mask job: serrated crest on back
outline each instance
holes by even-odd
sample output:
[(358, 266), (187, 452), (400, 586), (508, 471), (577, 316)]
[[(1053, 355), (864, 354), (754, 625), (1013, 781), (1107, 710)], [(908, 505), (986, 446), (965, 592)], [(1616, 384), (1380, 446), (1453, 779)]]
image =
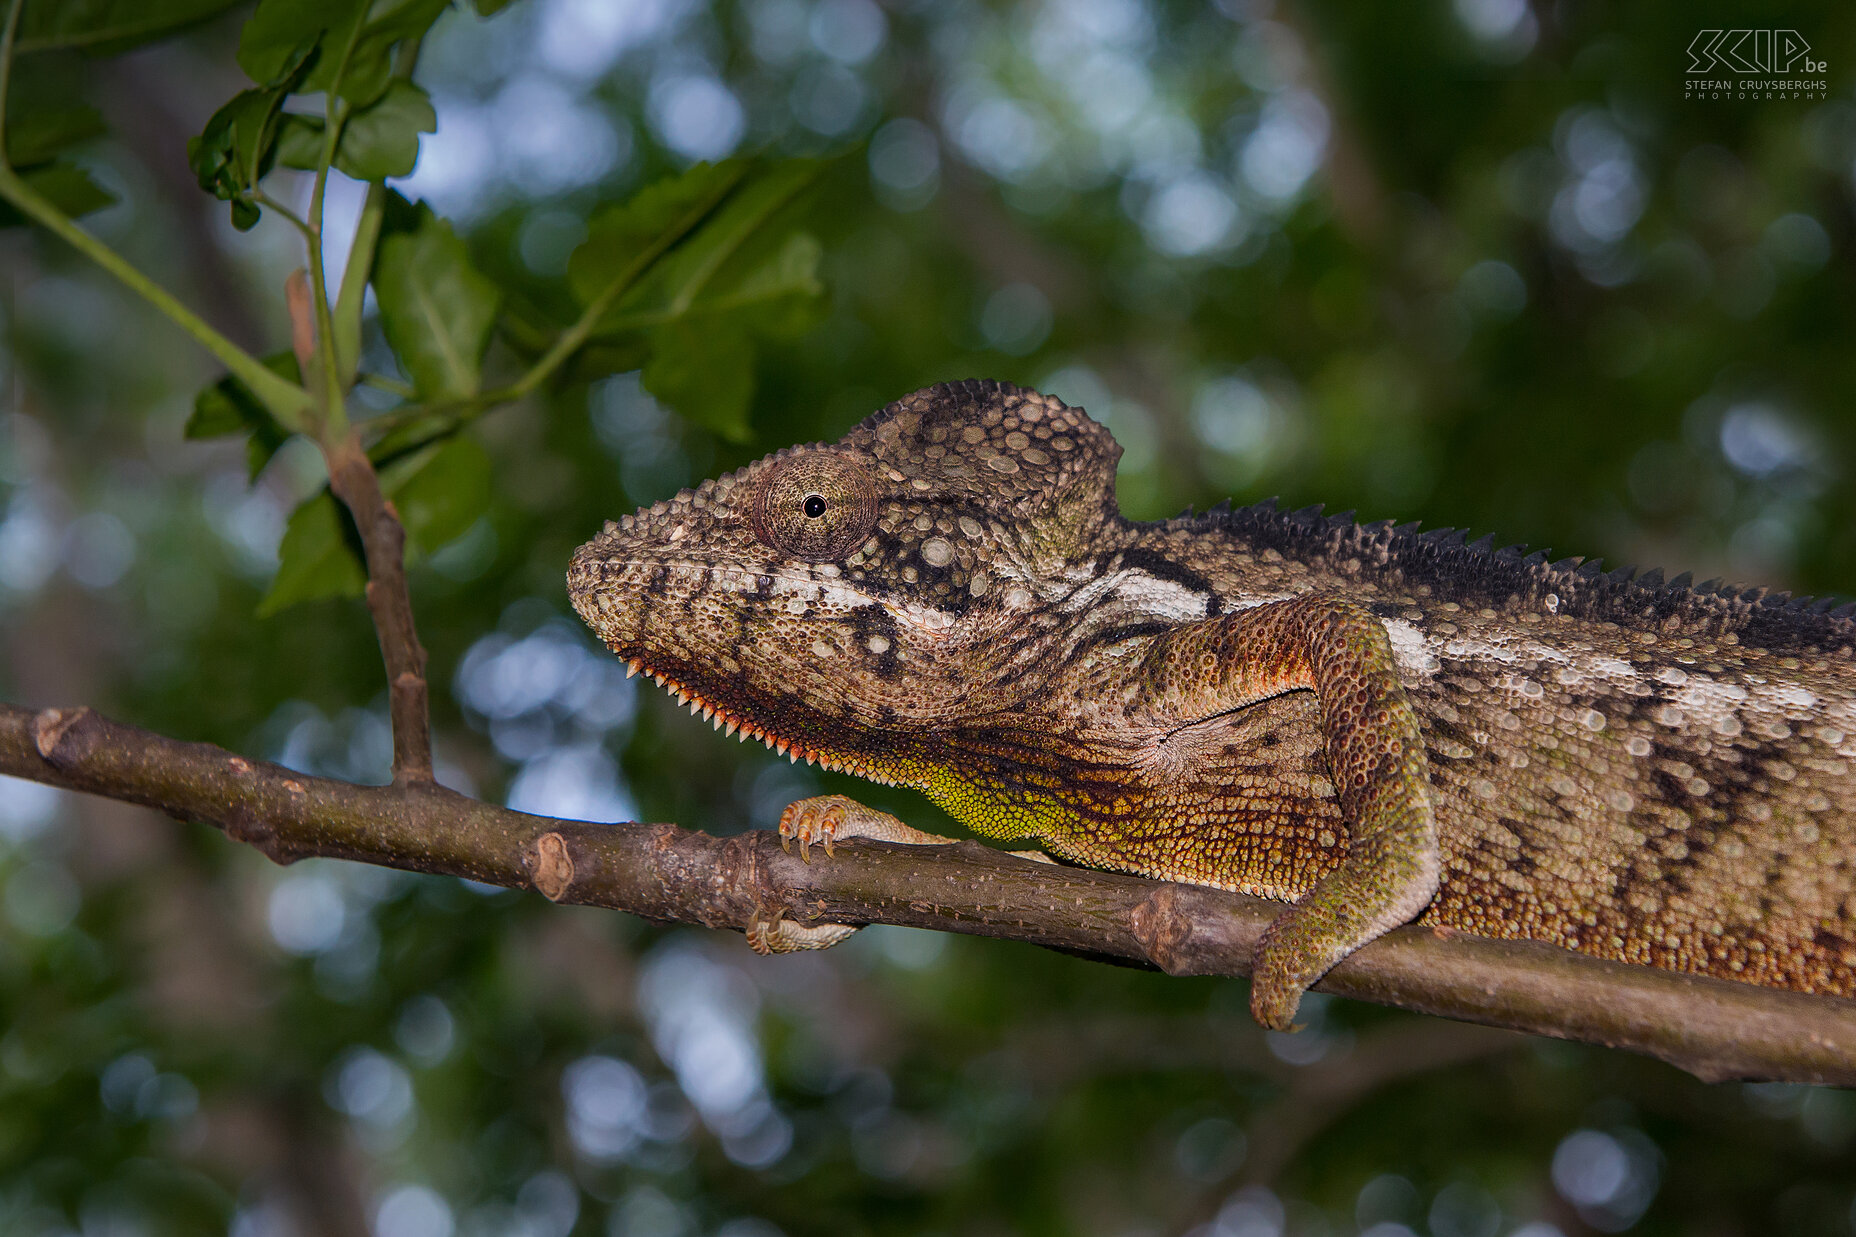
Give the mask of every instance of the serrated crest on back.
[(1370, 573), (1382, 577), (1393, 574), (1429, 587), (1438, 600), (1479, 607), (1540, 609), (1550, 596), (1555, 612), (1602, 622), (1663, 627), (1669, 623), (1697, 634), (1737, 633), (1742, 641), (1777, 650), (1856, 651), (1856, 605), (1837, 598), (1795, 598), (1759, 587), (1739, 587), (1714, 579), (1693, 585), (1687, 572), (1666, 580), (1660, 568), (1643, 571), (1629, 566), (1607, 571), (1602, 560), (1571, 556), (1549, 561), (1545, 551), (1529, 551), (1522, 544), (1495, 549), (1489, 535), (1470, 542), (1464, 529), (1421, 529), (1417, 523), (1338, 524), (1320, 517), (1318, 506), (1284, 513), (1272, 499), (1251, 506), (1199, 517), (1200, 522), (1234, 535), (1258, 549), (1273, 549), (1289, 558), (1343, 560), (1357, 555)]

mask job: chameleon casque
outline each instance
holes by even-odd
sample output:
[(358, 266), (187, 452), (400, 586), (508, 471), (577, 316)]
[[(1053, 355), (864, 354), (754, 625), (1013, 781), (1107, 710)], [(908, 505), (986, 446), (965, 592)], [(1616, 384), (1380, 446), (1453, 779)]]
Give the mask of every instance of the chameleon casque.
[[(1845, 609), (1583, 564), (1432, 531), (1256, 506), (1146, 524), (1123, 519), (1114, 498), (1118, 445), (1080, 409), (1002, 382), (936, 385), (887, 406), (835, 444), (791, 448), (613, 523), (575, 553), (567, 580), (576, 609), (613, 650), (729, 729), (868, 779), (917, 788), (983, 836), (1032, 839), (1073, 862), (1291, 901), (1257, 947), (1251, 1009), (1264, 1026), (1288, 1028), (1304, 989), (1361, 944), (1408, 920), (1494, 937), (1534, 939), (1614, 960), (1856, 998), (1856, 619)], [(781, 828), (802, 843), (852, 835), (942, 841), (831, 795), (794, 804)], [(848, 929), (786, 923), (761, 948), (816, 947)]]

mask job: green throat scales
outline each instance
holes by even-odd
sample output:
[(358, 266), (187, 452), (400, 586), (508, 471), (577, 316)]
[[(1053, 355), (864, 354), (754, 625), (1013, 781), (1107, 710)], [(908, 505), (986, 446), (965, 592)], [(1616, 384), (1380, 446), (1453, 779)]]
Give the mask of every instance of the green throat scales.
[(1303, 989), (1354, 948), (1411, 919), (1484, 935), (1541, 940), (1604, 958), (1856, 998), (1856, 620), (1845, 610), (1526, 555), (1455, 535), (1255, 507), (1145, 524), (1122, 519), (1113, 496), (1118, 446), (1080, 408), (1000, 382), (962, 382), (919, 391), (872, 416), (838, 443), (789, 449), (614, 523), (575, 554), (567, 579), (575, 606), (608, 645), (730, 730), (868, 778), (919, 788), (979, 834), (1036, 840), (1071, 861), (1291, 901), (1259, 947), (1252, 1008), (1267, 1026), (1288, 1026)]

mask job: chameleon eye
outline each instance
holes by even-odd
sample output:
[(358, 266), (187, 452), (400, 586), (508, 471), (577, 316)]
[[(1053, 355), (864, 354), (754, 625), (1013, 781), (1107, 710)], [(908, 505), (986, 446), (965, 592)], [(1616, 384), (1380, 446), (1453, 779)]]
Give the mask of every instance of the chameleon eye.
[(761, 476), (747, 507), (750, 523), (757, 538), (780, 554), (811, 563), (842, 559), (866, 540), (877, 518), (877, 490), (873, 476), (861, 462), (834, 450), (815, 449), (793, 453), (773, 463)]

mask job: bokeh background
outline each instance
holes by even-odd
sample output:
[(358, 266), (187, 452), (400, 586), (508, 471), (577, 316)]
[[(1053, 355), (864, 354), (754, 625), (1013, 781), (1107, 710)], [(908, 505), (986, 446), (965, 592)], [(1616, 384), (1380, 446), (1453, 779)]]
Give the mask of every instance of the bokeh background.
[[(927, 828), (952, 829), (921, 801), (819, 776), (722, 738), (619, 672), (568, 611), (562, 567), (601, 521), (790, 442), (833, 437), (886, 400), (936, 380), (985, 375), (1038, 385), (1106, 420), (1124, 445), (1120, 501), (1135, 518), (1265, 495), (1785, 589), (1856, 593), (1856, 9), (1836, 3), (1760, 6), (1453, 0), (1416, 3), (894, 0), (520, 0), (490, 18), (449, 11), (427, 41), (419, 72), (440, 117), (402, 191), (454, 219), (483, 270), (543, 309), (565, 303), (563, 272), (593, 210), (690, 163), (750, 151), (835, 158), (808, 208), (829, 299), (808, 333), (757, 350), (746, 436), (723, 438), (665, 409), (628, 373), (575, 383), (487, 416), (470, 431), (496, 460), (489, 511), (413, 573), (446, 781), (530, 811), (731, 831), (769, 825), (790, 798), (835, 788), (863, 794)], [(832, 1233), (1574, 1237), (1579, 1233), (1848, 1234), (1856, 1227), (1856, 1094), (1787, 1085), (1706, 1085), (1651, 1061), (1315, 999), (1301, 1036), (1265, 1036), (1247, 1021), (1241, 982), (1170, 979), (999, 943), (876, 927), (826, 955), (756, 960), (736, 935), (663, 928), (516, 893), (326, 861), (279, 868), (208, 829), (12, 781), (0, 783), (0, 1230), (10, 1234), (746, 1237)], [(385, 781), (390, 750), (376, 641), (358, 602), (328, 600), (255, 619), (290, 509), (322, 483), (314, 451), (293, 443), (249, 486), (239, 446), (182, 441), (194, 392), (217, 372), (183, 337), (53, 240), (15, 228), (1, 237), (0, 692), (20, 704), (95, 704), (124, 719), (334, 776)], [(243, 83), (231, 59), (244, 8), (118, 58), (68, 59), (110, 123), (80, 160), (119, 200), (88, 223), (254, 352), (283, 345), (282, 278), (302, 260), (296, 235), (273, 217), (241, 235), (186, 170), (185, 141)], [(1792, 27), (1828, 65), (1826, 90), (1798, 99), (1685, 98), (1687, 47), (1703, 27)], [(337, 264), (361, 189), (337, 177), (330, 196)], [(272, 191), (301, 202), (307, 183), (278, 172)]]

